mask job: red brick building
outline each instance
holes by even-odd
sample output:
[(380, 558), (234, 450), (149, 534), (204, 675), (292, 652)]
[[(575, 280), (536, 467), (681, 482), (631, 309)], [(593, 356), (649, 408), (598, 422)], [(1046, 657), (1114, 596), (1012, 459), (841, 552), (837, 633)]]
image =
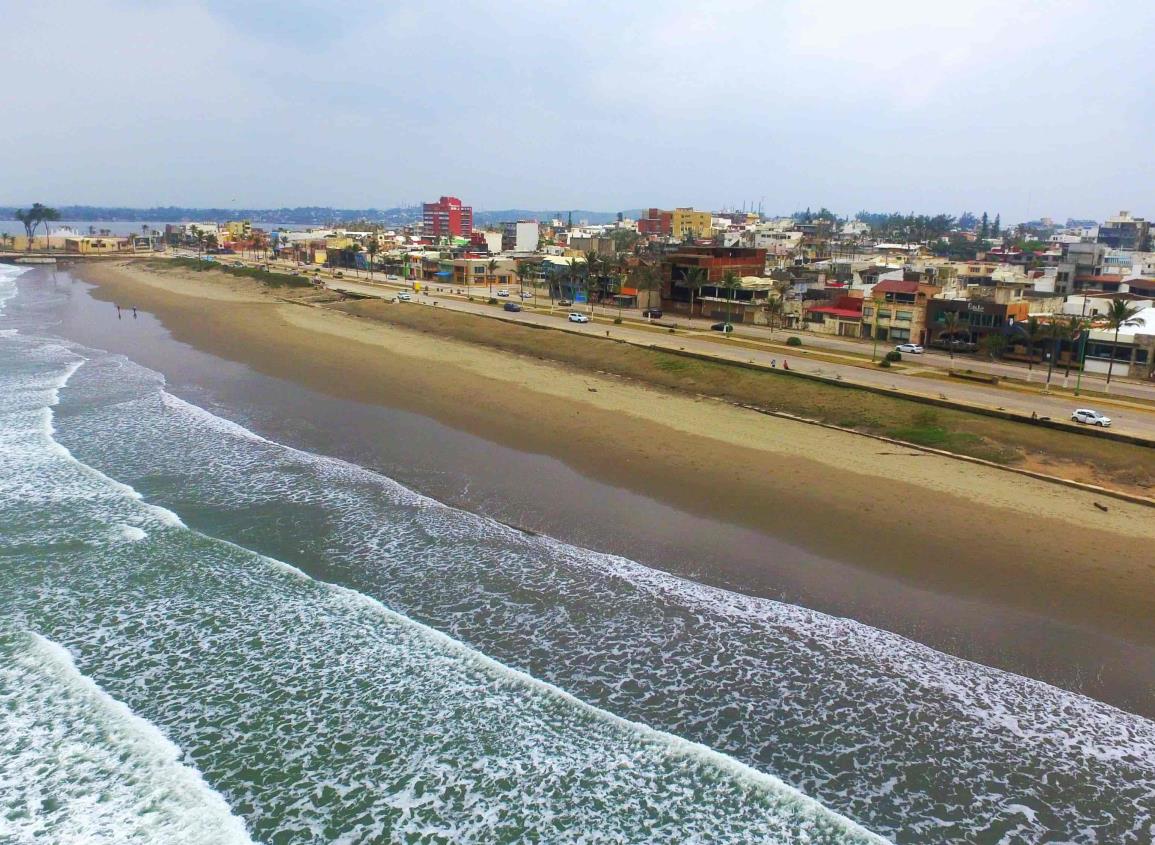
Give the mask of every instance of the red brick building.
[(459, 198), (448, 196), (442, 196), (437, 203), (424, 203), (423, 208), (423, 236), (432, 239), (443, 237), (457, 237), (470, 238), (473, 228), (473, 216), (471, 207), (462, 205)]
[(665, 211), (655, 208), (647, 209), (646, 215), (637, 221), (637, 228), (640, 235), (666, 236), (671, 235), (673, 215), (671, 211)]

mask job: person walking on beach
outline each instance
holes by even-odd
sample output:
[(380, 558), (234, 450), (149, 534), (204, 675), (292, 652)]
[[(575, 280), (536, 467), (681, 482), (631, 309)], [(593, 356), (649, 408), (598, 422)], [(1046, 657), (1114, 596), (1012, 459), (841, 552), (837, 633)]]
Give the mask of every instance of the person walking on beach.
[(120, 305), (119, 307), (118, 303), (115, 307), (117, 312), (118, 320), (122, 318)]
[(134, 319), (137, 318), (137, 311), (136, 306), (133, 306), (132, 311), (133, 309), (133, 315)]

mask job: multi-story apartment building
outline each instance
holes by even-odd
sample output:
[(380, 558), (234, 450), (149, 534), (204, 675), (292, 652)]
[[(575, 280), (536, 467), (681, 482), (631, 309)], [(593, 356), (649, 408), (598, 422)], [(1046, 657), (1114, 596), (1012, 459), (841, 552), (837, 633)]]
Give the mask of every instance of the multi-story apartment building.
[(422, 233), (424, 237), (434, 239), (444, 237), (470, 237), (473, 227), (473, 216), (472, 207), (462, 205), (461, 200), (451, 196), (441, 196), (438, 202), (423, 204), (423, 218)]
[(1150, 223), (1143, 218), (1133, 216), (1127, 211), (1122, 211), (1117, 215), (1110, 218), (1099, 227), (1097, 238), (1097, 242), (1115, 249), (1134, 250), (1146, 250), (1150, 248)]
[(681, 241), (711, 237), (713, 233), (713, 213), (706, 211), (695, 211), (691, 206), (667, 211), (655, 208), (648, 209), (645, 216), (638, 220), (637, 226), (639, 233), (645, 235), (668, 236)]
[(874, 285), (870, 298), (862, 308), (863, 333), (866, 337), (897, 342), (926, 343), (926, 315), (928, 301), (942, 290), (939, 286), (920, 281), (888, 280)]

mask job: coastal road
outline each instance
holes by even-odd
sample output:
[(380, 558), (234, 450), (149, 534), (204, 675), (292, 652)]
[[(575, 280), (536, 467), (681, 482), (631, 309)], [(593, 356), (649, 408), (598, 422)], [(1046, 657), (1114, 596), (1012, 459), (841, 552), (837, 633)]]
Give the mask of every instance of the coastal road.
[[(757, 342), (743, 338), (728, 338), (708, 330), (676, 333), (627, 324), (613, 325), (612, 319), (597, 316), (588, 324), (567, 322), (568, 309), (555, 308), (552, 313), (545, 309), (534, 310), (528, 306), (522, 312), (505, 312), (483, 302), (465, 300), (434, 291), (427, 294), (416, 294), (407, 307), (421, 305), (438, 307), (515, 322), (546, 326), (579, 334), (599, 335), (650, 347), (708, 355), (727, 360), (782, 367), (786, 362), (791, 370), (835, 380), (916, 395), (945, 399), (963, 404), (1067, 421), (1076, 404), (1095, 404), (1069, 397), (1049, 396), (1026, 389), (1014, 389), (961, 381), (930, 380), (900, 372), (811, 359), (804, 348), (785, 352), (780, 348), (753, 346)], [(1107, 412), (1118, 432), (1155, 440), (1155, 412), (1140, 406), (1111, 406)], [(331, 289), (374, 298), (391, 299), (400, 291), (399, 287), (342, 279), (325, 281)]]

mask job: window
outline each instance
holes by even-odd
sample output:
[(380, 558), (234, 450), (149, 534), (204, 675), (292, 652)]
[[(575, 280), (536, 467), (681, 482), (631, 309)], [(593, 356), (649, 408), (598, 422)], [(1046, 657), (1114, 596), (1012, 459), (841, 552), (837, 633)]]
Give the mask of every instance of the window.
[(868, 318), (872, 317), (874, 312), (873, 308), (868, 307), (864, 307), (862, 313), (864, 318)]
[(897, 311), (895, 317), (895, 319), (899, 321), (910, 322), (913, 316), (913, 312), (907, 311)]

